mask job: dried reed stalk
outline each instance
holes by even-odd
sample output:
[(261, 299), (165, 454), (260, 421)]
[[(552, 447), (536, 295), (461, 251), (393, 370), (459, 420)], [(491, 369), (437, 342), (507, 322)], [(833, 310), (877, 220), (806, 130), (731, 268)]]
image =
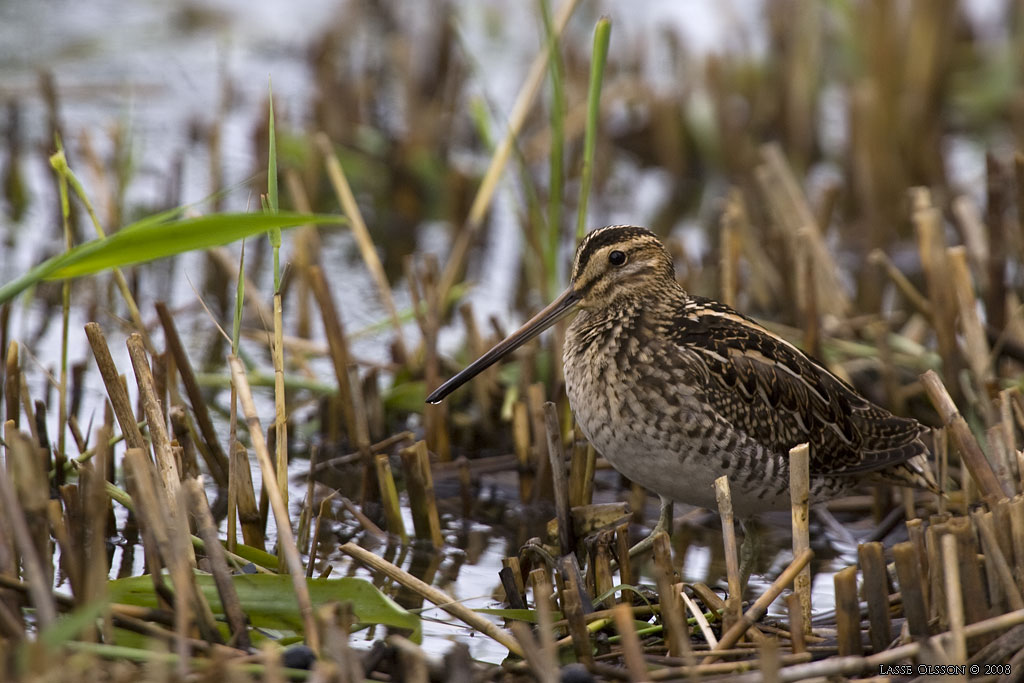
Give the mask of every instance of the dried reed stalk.
[(933, 405), (937, 410), (945, 425), (950, 429), (964, 463), (974, 479), (978, 483), (987, 502), (992, 506), (1000, 499), (1007, 497), (987, 458), (974, 438), (969, 427), (936, 373), (930, 370), (921, 376), (921, 380)]
[(334, 152), (330, 139), (323, 133), (319, 133), (313, 138), (324, 159), (328, 175), (344, 212), (349, 221), (362, 258), (371, 274), (394, 328), (396, 353), (400, 364), (408, 358), (400, 321), (390, 285), (370, 234), (350, 187), (340, 162)]
[(232, 380), (240, 400), (249, 430), (251, 441), (260, 463), (264, 482), (274, 514), (278, 535), (278, 552), (292, 577), (300, 612), (304, 623), (307, 641), (315, 652), (319, 647), (319, 637), (313, 616), (313, 612), (301, 562), (295, 543), (288, 512), (279, 493), (273, 464), (270, 457), (242, 363), (237, 357), (229, 356), (229, 363), (231, 367)]
[(4, 438), (7, 449), (7, 467), (0, 468), (0, 507), (3, 511), (23, 568), (32, 602), (36, 609), (36, 618), (40, 628), (47, 628), (56, 621), (57, 610), (49, 586), (52, 574), (38, 551), (26, 516), (15, 492), (17, 482), (11, 480), (17, 476), (11, 465), (12, 461), (30, 462), (36, 458), (35, 445), (15, 427), (13, 420), (8, 420), (4, 426)]
[(718, 658), (719, 652), (733, 647), (747, 630), (757, 622), (767, 611), (769, 607), (778, 597), (786, 586), (792, 583), (801, 570), (810, 562), (814, 554), (812, 550), (808, 549), (795, 558), (773, 583), (766, 592), (761, 595), (741, 617), (739, 621), (724, 633), (718, 644), (702, 662), (702, 664), (710, 664)]
[(430, 463), (425, 441), (419, 441), (413, 446), (403, 449), (400, 453), (406, 477), (406, 487), (409, 497), (409, 504), (417, 537), (430, 542), (436, 548), (442, 548), (443, 542), (433, 483)]
[(85, 324), (85, 331), (110, 401), (127, 446), (131, 448), (147, 448), (146, 443), (136, 421), (127, 392), (112, 358), (104, 335), (99, 325), (93, 322)]
[(868, 608), (869, 632), (873, 652), (880, 652), (888, 646), (892, 638), (889, 611), (889, 594), (885, 560), (881, 542), (870, 542), (858, 546), (859, 562), (863, 576), (862, 592)]
[(728, 478), (723, 475), (715, 480), (714, 484), (716, 497), (722, 522), (724, 551), (725, 555), (728, 587), (727, 606), (722, 616), (723, 628), (728, 630), (738, 623), (742, 598), (742, 589), (739, 567), (732, 502)]
[(180, 477), (165, 424), (165, 419), (160, 400), (156, 392), (142, 336), (134, 332), (126, 342), (138, 384), (140, 401), (146, 418), (153, 447), (153, 451), (160, 475), (168, 505), (167, 509), (173, 513), (174, 507), (170, 503), (176, 499), (180, 486)]
[(672, 564), (672, 556), (669, 535), (664, 531), (655, 536), (653, 546), (660, 609), (664, 628), (665, 639), (670, 656), (683, 658), (687, 664), (695, 664), (690, 641), (689, 631), (680, 602)]
[(626, 604), (619, 604), (613, 610), (613, 615), (617, 631), (620, 637), (620, 649), (628, 674), (629, 680), (633, 682), (649, 681), (642, 646), (636, 632), (631, 609)]
[[(497, 187), (498, 181), (512, 153), (518, 136), (524, 125), (544, 79), (550, 55), (548, 41), (534, 59), (509, 115), (507, 132), (496, 148), (475, 196), (463, 229), (457, 237), (439, 282), (440, 300), (444, 300), (460, 275), (473, 239), (480, 228)], [(563, 32), (579, 0), (564, 0), (553, 22), (552, 36), (557, 39)]]
[(507, 632), (501, 629), (493, 623), (438, 589), (433, 587), (398, 567), (353, 543), (345, 543), (338, 549), (371, 569), (381, 572), (399, 584), (409, 589), (468, 625), (496, 641), (517, 655), (523, 656), (523, 652), (516, 640)]
[(575, 546), (574, 532), (569, 505), (568, 485), (565, 458), (558, 418), (556, 404), (546, 401), (543, 405), (543, 413), (545, 430), (547, 437), (547, 449), (551, 468), (556, 514), (558, 522), (558, 534), (560, 549), (563, 556), (570, 553)]
[[(809, 444), (804, 443), (791, 449), (789, 455), (792, 532), (792, 548), (794, 556), (798, 556), (804, 551), (810, 548), (809, 529)], [(810, 569), (808, 565), (797, 577), (794, 583), (794, 591), (800, 601), (803, 626), (806, 633), (810, 633), (812, 608), (811, 597), (811, 576)]]

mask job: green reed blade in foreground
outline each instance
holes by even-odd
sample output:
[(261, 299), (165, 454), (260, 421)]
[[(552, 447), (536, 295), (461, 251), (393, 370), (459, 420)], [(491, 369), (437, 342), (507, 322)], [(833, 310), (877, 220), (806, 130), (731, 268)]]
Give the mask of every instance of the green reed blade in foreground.
[[(381, 624), (411, 631), (410, 639), (417, 643), (421, 642), (422, 636), (420, 617), (404, 609), (366, 580), (354, 577), (335, 579), (306, 579), (312, 601), (318, 605), (333, 601), (350, 602), (356, 619), (361, 624)], [(299, 616), (292, 579), (286, 575), (260, 574), (239, 574), (231, 577), (243, 609), (255, 628), (302, 632), (303, 622)], [(145, 575), (114, 580), (107, 583), (111, 602), (155, 608), (158, 604), (151, 577)], [(212, 575), (196, 572), (195, 579), (216, 616), (223, 611)]]
[(76, 277), (97, 273), (110, 268), (142, 263), (190, 251), (222, 245), (274, 229), (284, 229), (306, 224), (344, 223), (343, 217), (328, 215), (282, 213), (273, 215), (242, 213), (238, 214), (217, 214), (166, 222), (156, 222), (149, 218), (128, 226), (113, 235), (87, 242), (42, 263), (15, 280), (0, 287), (0, 304), (8, 301), (26, 289), (42, 281)]
[(585, 232), (586, 213), (593, 175), (593, 163), (600, 109), (600, 94), (610, 41), (611, 21), (608, 17), (602, 17), (595, 26), (590, 77), (588, 92), (584, 147), (584, 160), (580, 185), (580, 196), (578, 206), (576, 241), (581, 241)]

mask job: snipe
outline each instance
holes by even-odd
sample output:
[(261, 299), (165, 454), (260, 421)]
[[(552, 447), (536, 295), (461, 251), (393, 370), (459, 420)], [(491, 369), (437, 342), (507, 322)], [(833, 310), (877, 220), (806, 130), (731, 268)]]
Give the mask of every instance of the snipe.
[(788, 452), (799, 443), (810, 442), (811, 502), (842, 495), (864, 480), (934, 489), (921, 436), (925, 430), (916, 420), (899, 417), (874, 404), (793, 345), (725, 305), (687, 293), (677, 282), (672, 261), (663, 244), (647, 229), (628, 226), (608, 226), (589, 233), (576, 251), (569, 288), (527, 323), (432, 393), (426, 400), (437, 403), (462, 384), (572, 311), (578, 311), (567, 332), (563, 355), (567, 393), (579, 426), (592, 444), (621, 473), (667, 500), (715, 509), (714, 479), (727, 474), (737, 515), (747, 516), (766, 509), (789, 509)]

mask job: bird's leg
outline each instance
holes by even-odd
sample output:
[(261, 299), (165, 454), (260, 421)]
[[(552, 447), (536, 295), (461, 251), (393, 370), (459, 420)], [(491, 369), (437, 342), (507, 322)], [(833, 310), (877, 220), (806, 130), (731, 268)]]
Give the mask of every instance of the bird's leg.
[(636, 557), (650, 550), (653, 546), (654, 539), (660, 532), (664, 531), (671, 537), (673, 522), (673, 502), (665, 497), (660, 497), (661, 502), (659, 519), (655, 526), (651, 531), (650, 534), (630, 549), (629, 554), (630, 557)]
[(739, 569), (741, 590), (745, 591), (750, 576), (759, 557), (761, 548), (761, 535), (755, 524), (741, 520), (740, 525), (743, 532), (743, 538), (740, 548), (740, 565)]

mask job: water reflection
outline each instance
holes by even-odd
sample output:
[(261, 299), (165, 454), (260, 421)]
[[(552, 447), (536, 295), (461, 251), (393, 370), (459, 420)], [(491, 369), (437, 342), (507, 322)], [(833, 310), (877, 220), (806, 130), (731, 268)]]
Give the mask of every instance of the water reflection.
[[(542, 554), (523, 550), (524, 543), (543, 534), (553, 511), (549, 505), (524, 505), (518, 501), (519, 490), (513, 473), (502, 471), (471, 477), (470, 517), (461, 516), (464, 498), (458, 476), (446, 477), (443, 465), (437, 483), (446, 546), (438, 551), (415, 541), (401, 548), (392, 536), (386, 544), (360, 531), (355, 521), (342, 512), (327, 541), (338, 543), (353, 539), (431, 585), (436, 586), (471, 607), (504, 608), (499, 572), (505, 557), (520, 557), (524, 567), (541, 562)], [(680, 510), (672, 540), (675, 568), (686, 583), (702, 582), (724, 597), (726, 576), (720, 517), (710, 510)], [(839, 568), (856, 563), (856, 547), (845, 544), (854, 534), (864, 537), (872, 533), (873, 522), (863, 514), (868, 510), (866, 501), (859, 512), (838, 512), (839, 521), (824, 522), (812, 515), (811, 535), (815, 558), (811, 566), (814, 613), (818, 619), (829, 615), (834, 607), (832, 576)], [(366, 575), (406, 609), (423, 610), (425, 649), (436, 654), (446, 653), (452, 640), (466, 643), (475, 657), (496, 662), (505, 656), (505, 650), (488, 639), (476, 636), (416, 593), (355, 566), (348, 558), (335, 554), (327, 558), (350, 575)], [(749, 602), (764, 592), (792, 559), (789, 515), (777, 512), (745, 524), (745, 531), (760, 536), (760, 551), (744, 597)], [(608, 502), (625, 499), (630, 493), (615, 473), (601, 472), (596, 479), (595, 502)], [(651, 587), (654, 583), (649, 557), (638, 564), (640, 583)], [(657, 499), (646, 499), (642, 516), (651, 523), (657, 518)], [(768, 615), (785, 621), (785, 604), (779, 600)], [(637, 540), (648, 532), (645, 525), (633, 524), (630, 535)], [(845, 530), (843, 534), (834, 533), (837, 523)], [(892, 526), (883, 520), (879, 528)], [(528, 602), (532, 604), (532, 592), (528, 592)]]

